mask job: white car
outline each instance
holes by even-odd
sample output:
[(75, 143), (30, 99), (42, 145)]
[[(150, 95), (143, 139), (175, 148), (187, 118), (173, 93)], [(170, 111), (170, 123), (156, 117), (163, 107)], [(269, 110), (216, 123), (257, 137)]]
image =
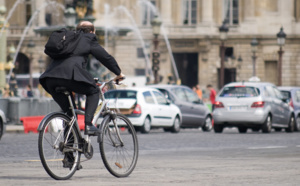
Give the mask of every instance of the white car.
[(109, 100), (109, 107), (112, 109), (117, 109), (123, 114), (127, 116), (135, 127), (136, 131), (140, 131), (143, 133), (149, 133), (152, 128), (162, 127), (166, 131), (170, 131), (176, 133), (178, 133), (180, 130), (182, 118), (180, 110), (177, 106), (168, 101), (161, 92), (156, 89), (152, 88), (143, 88), (134, 88), (111, 90), (104, 94), (106, 99)]

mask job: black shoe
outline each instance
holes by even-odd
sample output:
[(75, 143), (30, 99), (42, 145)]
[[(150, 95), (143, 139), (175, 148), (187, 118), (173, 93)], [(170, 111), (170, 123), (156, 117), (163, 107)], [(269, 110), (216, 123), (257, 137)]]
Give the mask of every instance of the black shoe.
[[(69, 168), (71, 170), (73, 166), (74, 162), (74, 157), (73, 159), (68, 157), (69, 156), (64, 156), (66, 157), (62, 160), (63, 164), (64, 169), (65, 168)], [(78, 170), (82, 169), (83, 168), (82, 165), (78, 164), (77, 169)]]
[(99, 132), (98, 128), (93, 125), (85, 125), (85, 134), (84, 132), (85, 135), (96, 136), (100, 133)]
[(68, 168), (71, 169), (74, 163), (74, 157), (73, 159), (67, 155), (66, 154), (63, 160), (62, 159), (63, 165), (64, 168)]

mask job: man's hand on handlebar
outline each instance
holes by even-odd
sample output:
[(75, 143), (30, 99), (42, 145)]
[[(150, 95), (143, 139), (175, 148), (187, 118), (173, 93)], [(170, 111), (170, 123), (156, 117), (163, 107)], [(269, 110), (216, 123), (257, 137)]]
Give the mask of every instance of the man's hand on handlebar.
[(121, 73), (121, 74), (114, 78), (114, 81), (117, 83), (115, 84), (119, 84), (119, 82), (125, 79), (125, 75)]

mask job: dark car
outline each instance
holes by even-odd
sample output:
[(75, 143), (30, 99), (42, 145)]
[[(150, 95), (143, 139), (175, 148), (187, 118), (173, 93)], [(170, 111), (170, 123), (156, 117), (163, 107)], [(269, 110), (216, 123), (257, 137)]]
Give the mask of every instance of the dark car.
[(300, 131), (300, 87), (292, 87), (282, 86), (277, 88), (279, 88), (279, 89), (282, 93), (284, 97), (289, 99), (289, 102), (290, 106), (294, 108), (295, 120), (295, 131)]
[(212, 128), (212, 116), (211, 112), (208, 108), (193, 90), (186, 86), (182, 85), (150, 85), (148, 86), (156, 88), (159, 90), (170, 100), (176, 105), (180, 108), (182, 115), (182, 123), (181, 128), (197, 128), (201, 127), (203, 131), (210, 131)]
[(1, 138), (4, 133), (5, 127), (4, 123), (6, 123), (6, 118), (4, 113), (1, 109), (0, 112), (0, 141), (1, 139)]

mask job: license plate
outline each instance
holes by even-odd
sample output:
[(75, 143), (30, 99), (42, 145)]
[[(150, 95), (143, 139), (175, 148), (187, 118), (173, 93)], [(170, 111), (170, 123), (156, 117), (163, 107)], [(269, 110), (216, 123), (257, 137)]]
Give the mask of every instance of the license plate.
[(229, 105), (228, 110), (233, 110), (237, 111), (242, 110), (247, 110), (247, 106), (230, 106)]

